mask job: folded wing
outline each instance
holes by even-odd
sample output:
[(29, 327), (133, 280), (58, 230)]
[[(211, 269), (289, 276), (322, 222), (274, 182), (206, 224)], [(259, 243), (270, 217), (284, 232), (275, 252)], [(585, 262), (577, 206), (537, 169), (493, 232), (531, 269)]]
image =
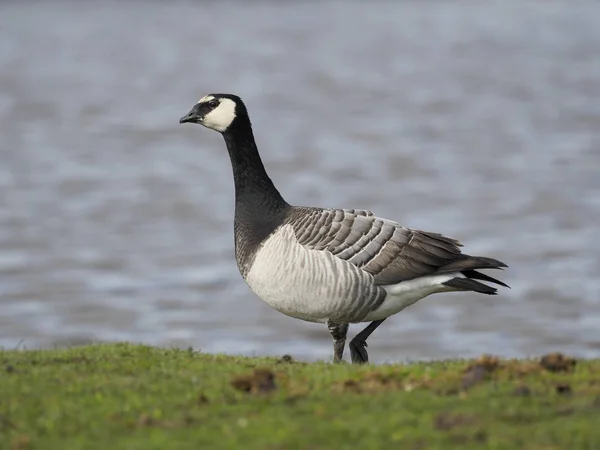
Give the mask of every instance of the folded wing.
[(289, 221), (293, 226), (299, 243), (310, 249), (329, 252), (339, 258), (347, 261), (373, 275), (376, 283), (380, 285), (395, 284), (399, 282), (437, 273), (461, 272), (468, 278), (490, 281), (505, 286), (502, 282), (475, 271), (475, 269), (507, 267), (504, 263), (491, 258), (471, 256), (461, 253), (461, 244), (456, 240), (440, 234), (406, 228), (395, 222), (375, 216), (371, 211), (347, 209), (296, 208)]

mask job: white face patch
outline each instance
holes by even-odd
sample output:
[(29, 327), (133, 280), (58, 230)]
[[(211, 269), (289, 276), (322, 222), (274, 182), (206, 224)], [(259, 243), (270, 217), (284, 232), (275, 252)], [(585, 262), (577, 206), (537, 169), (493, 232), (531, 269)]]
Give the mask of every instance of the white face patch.
[[(218, 106), (204, 116), (201, 123), (206, 127), (223, 133), (232, 123), (236, 116), (236, 104), (233, 100), (226, 98), (220, 98)], [(202, 98), (199, 103), (203, 103), (214, 99), (214, 97), (210, 95)]]
[(210, 95), (207, 95), (203, 97), (197, 102), (200, 103), (204, 103), (214, 99), (214, 96)]

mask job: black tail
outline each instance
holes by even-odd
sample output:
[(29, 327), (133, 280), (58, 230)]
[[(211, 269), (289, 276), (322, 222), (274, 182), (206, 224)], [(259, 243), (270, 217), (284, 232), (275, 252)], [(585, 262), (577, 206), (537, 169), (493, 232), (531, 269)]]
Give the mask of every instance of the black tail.
[(475, 280), (468, 278), (453, 278), (443, 283), (443, 284), (460, 290), (469, 291), (473, 291), (485, 294), (492, 295), (497, 295), (497, 289), (486, 285)]
[(472, 269), (468, 269), (470, 270), (465, 270), (461, 272), (465, 276), (470, 279), (480, 280), (489, 282), (505, 287), (510, 288), (509, 286), (501, 281)]
[(497, 269), (501, 269), (508, 266), (506, 264), (494, 259), (482, 257), (474, 257), (467, 255), (459, 255), (461, 256), (448, 265), (443, 267), (439, 272), (458, 271), (467, 278), (454, 278), (444, 283), (446, 285), (460, 290), (473, 291), (490, 295), (496, 295), (497, 289), (475, 280), (485, 281), (509, 288), (509, 286), (501, 281), (475, 270), (484, 268)]

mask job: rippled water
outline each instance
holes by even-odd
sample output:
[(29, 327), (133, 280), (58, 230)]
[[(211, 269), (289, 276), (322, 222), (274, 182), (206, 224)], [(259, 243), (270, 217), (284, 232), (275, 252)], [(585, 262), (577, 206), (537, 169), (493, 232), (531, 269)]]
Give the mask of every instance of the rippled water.
[(491, 255), (511, 265), (501, 277), (513, 287), (496, 297), (461, 294), (432, 296), (387, 321), (369, 340), (373, 361), (474, 355), (485, 352), (519, 357), (558, 349), (582, 356), (600, 356), (600, 29), (599, 2), (417, 2), (387, 3), (171, 2), (0, 2), (0, 346), (45, 347), (103, 340), (132, 340), (158, 345), (189, 346), (212, 352), (291, 355), (306, 359), (330, 358), (331, 346), (326, 327), (290, 319), (268, 308), (251, 293), (238, 275), (233, 256), (233, 184), (226, 149), (218, 133), (177, 123), (199, 97), (209, 92), (234, 92), (246, 99), (267, 169), (286, 199), (294, 204), (365, 208), (409, 226), (441, 232), (464, 241), (466, 253)]

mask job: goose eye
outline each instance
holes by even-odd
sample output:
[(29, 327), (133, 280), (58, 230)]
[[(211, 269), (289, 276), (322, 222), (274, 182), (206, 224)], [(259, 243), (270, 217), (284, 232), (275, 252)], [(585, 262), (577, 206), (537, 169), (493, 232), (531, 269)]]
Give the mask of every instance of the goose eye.
[(209, 101), (208, 105), (212, 108), (216, 107), (218, 104), (219, 103), (215, 100), (210, 100), (212, 101)]

